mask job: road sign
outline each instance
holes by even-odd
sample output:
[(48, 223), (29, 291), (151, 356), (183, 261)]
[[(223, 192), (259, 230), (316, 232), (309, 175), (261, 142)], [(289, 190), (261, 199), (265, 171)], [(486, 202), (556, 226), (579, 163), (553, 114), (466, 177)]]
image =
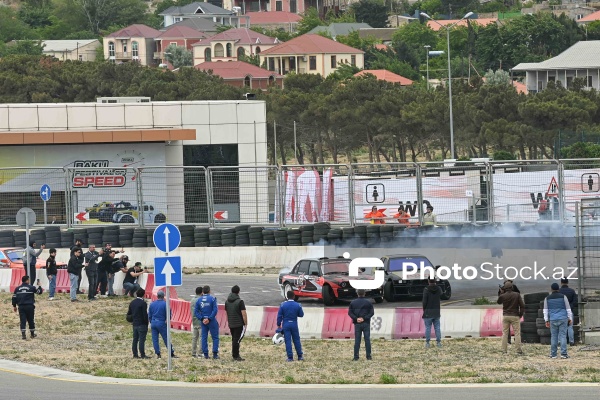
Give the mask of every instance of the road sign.
[(155, 230), (153, 236), (153, 240), (155, 245), (157, 249), (165, 253), (171, 252), (177, 249), (181, 242), (181, 234), (179, 230), (175, 225), (168, 223), (163, 223), (158, 226)]
[(549, 196), (558, 196), (558, 192), (559, 188), (556, 179), (553, 177), (552, 177), (546, 194)]
[(587, 193), (600, 191), (600, 175), (597, 173), (586, 173), (581, 175), (581, 182), (582, 192)]
[(367, 203), (371, 204), (372, 203), (383, 203), (385, 200), (385, 186), (382, 184), (367, 184), (366, 187), (365, 196)]
[(22, 228), (26, 228), (35, 225), (36, 221), (36, 215), (34, 211), (30, 208), (24, 207), (19, 210), (16, 215), (16, 223)]
[(227, 220), (228, 218), (228, 211), (218, 211), (214, 213), (214, 219), (217, 220)]
[(182, 286), (182, 266), (181, 257), (177, 256), (170, 256), (168, 257), (155, 257), (154, 261), (155, 275), (155, 284), (157, 287), (168, 286), (166, 287), (175, 286)]
[(74, 219), (81, 222), (89, 220), (89, 213), (83, 212), (79, 212), (81, 213), (75, 213), (74, 215)]
[(474, 194), (472, 190), (466, 190), (465, 193), (466, 197), (474, 197)]
[(46, 202), (50, 200), (51, 196), (51, 189), (49, 185), (47, 184), (43, 184), (41, 187), (40, 191), (40, 195), (43, 201)]

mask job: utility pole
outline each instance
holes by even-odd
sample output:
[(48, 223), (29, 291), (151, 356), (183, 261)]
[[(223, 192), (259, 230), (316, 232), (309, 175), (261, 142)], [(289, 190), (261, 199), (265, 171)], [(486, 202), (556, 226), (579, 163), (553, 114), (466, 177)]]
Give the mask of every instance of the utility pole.
[(293, 122), (294, 138), (294, 145), (295, 157), (297, 164), (298, 162), (297, 147), (296, 130), (296, 121)]
[(276, 121), (274, 121), (274, 151), (275, 165), (277, 165), (277, 142), (276, 125)]

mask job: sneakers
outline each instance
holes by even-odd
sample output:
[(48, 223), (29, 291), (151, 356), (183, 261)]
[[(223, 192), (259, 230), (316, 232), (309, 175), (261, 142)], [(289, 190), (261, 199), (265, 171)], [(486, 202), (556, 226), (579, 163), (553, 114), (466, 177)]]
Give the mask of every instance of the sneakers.
[(161, 354), (157, 354), (157, 359), (161, 359)]
[(298, 359), (298, 361), (304, 361), (304, 360), (303, 356), (299, 356)]
[(26, 335), (23, 331), (22, 335), (22, 339), (25, 340), (27, 339)]
[(79, 300), (77, 299), (71, 299), (71, 302), (79, 302)]
[(240, 357), (236, 357), (238, 358), (233, 358), (234, 361), (245, 361), (245, 359)]
[(439, 341), (437, 344), (438, 349), (439, 348), (443, 347), (442, 346), (442, 345)]
[(563, 359), (567, 359), (571, 358), (567, 355), (561, 355), (561, 357), (559, 358)]
[(553, 359), (557, 359), (558, 358), (557, 355), (550, 355), (549, 358)]
[(37, 334), (33, 333), (31, 333), (30, 336), (32, 339), (37, 337)]
[(359, 361), (359, 358), (353, 358), (352, 362), (353, 361)]
[(429, 342), (427, 342), (426, 341), (425, 348), (430, 348), (431, 347)]
[(293, 358), (289, 358), (285, 361), (289, 362), (293, 362), (295, 360)]
[(372, 357), (369, 356), (368, 358), (367, 356), (367, 360), (370, 361), (372, 360)]
[(204, 354), (204, 358), (207, 359), (209, 359), (209, 355), (208, 354)]
[(174, 354), (173, 355), (172, 353), (171, 358), (180, 358)]
[(576, 343), (572, 342), (569, 344), (571, 347), (575, 346), (575, 344)]
[(216, 353), (213, 355), (213, 359), (218, 360), (216, 359), (220, 359), (219, 355)]
[(140, 357), (137, 355), (133, 355), (134, 360), (135, 359), (139, 359)]
[(145, 355), (144, 355), (139, 358), (144, 359), (149, 359), (152, 357), (149, 357)]
[(49, 297), (48, 299), (49, 301), (53, 301), (54, 299), (54, 297)]

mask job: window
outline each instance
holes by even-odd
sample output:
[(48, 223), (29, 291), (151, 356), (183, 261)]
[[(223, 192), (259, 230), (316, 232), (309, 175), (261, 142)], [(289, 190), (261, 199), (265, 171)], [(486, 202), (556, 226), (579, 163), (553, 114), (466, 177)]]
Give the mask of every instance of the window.
[(318, 263), (315, 261), (311, 261), (309, 268), (308, 275), (313, 276), (319, 276), (320, 274)]
[(566, 82), (567, 86), (565, 87), (568, 89), (572, 87), (573, 81), (573, 77), (567, 77)]
[(218, 43), (215, 45), (214, 52), (215, 57), (223, 57), (224, 55), (224, 48), (222, 44)]
[(115, 46), (114, 42), (109, 42), (108, 45), (108, 51), (109, 57), (115, 58)]
[(245, 49), (243, 47), (239, 47), (237, 50), (237, 57), (239, 58), (245, 56)]
[(138, 42), (134, 41), (133, 43), (132, 41), (132, 54), (133, 58), (138, 58), (139, 54), (139, 49)]
[(174, 17), (174, 21), (175, 23), (183, 21), (182, 20), (182, 18), (180, 17)]
[(79, 55), (78, 57), (79, 61), (83, 61), (83, 55)]
[(593, 83), (592, 76), (587, 76), (587, 87), (593, 87)]
[(206, 48), (204, 52), (204, 57), (206, 62), (210, 62), (211, 60), (211, 50), (210, 48)]
[(332, 55), (331, 58), (331, 68), (337, 68), (336, 56), (334, 55)]
[(297, 13), (297, 4), (296, 0), (290, 0), (290, 13)]
[(300, 262), (298, 267), (295, 273), (304, 275), (308, 274), (309, 267), (310, 261), (306, 260), (304, 260)]
[(244, 86), (248, 88), (251, 88), (251, 78), (250, 76), (246, 76), (244, 79)]
[(232, 57), (232, 45), (231, 43), (227, 43), (226, 46), (226, 57)]
[(255, 54), (260, 54), (261, 52), (261, 51), (260, 47), (256, 47), (255, 52)]
[(269, 57), (268, 60), (268, 70), (273, 71), (275, 71), (275, 64), (274, 59), (273, 57)]
[(122, 47), (124, 55), (125, 56), (126, 56), (128, 51), (127, 48), (127, 40), (122, 40)]
[(276, 1), (276, 11), (283, 11), (282, 5), (282, 1)]
[(309, 59), (309, 69), (311, 70), (315, 70), (317, 69), (316, 56), (310, 56)]
[(351, 55), (351, 64), (352, 66), (356, 66), (356, 57), (355, 55)]
[(269, 86), (271, 86), (275, 84), (275, 78), (272, 74), (269, 78)]

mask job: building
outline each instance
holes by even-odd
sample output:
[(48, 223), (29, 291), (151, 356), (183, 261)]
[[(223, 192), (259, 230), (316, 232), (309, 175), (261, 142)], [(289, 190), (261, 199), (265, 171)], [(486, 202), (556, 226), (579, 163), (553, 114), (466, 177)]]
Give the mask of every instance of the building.
[(238, 87), (245, 87), (249, 89), (260, 89), (265, 90), (272, 86), (277, 86), (283, 89), (283, 76), (248, 63), (240, 61), (233, 61), (229, 62), (206, 62), (196, 65), (195, 68), (206, 72), (210, 71), (215, 75), (220, 77), (228, 84)]
[(168, 8), (158, 15), (164, 16), (164, 26), (167, 27), (187, 19), (205, 19), (219, 24), (237, 27), (249, 27), (248, 17), (241, 15), (237, 15), (237, 13), (231, 10), (227, 10), (207, 2), (196, 2), (183, 6), (173, 6)]
[(596, 11), (596, 12), (591, 13), (576, 20), (579, 25), (587, 25), (593, 22), (600, 20), (600, 11)]
[(435, 20), (437, 21), (428, 20), (427, 23), (428, 27), (435, 31), (441, 30), (441, 25), (445, 27), (451, 25), (456, 24), (456, 26), (466, 26), (469, 24), (477, 24), (481, 26), (486, 26), (494, 23), (497, 24), (499, 20), (496, 18), (482, 18), (478, 19), (473, 19), (451, 20)]
[(95, 61), (97, 49), (101, 46), (100, 42), (96, 39), (91, 39), (89, 40), (47, 40), (41, 41), (41, 45), (43, 48), (43, 54), (54, 57), (62, 61), (70, 60), (87, 61)]
[[(414, 17), (409, 17), (402, 15), (394, 14), (396, 15), (390, 15), (388, 18), (388, 26), (391, 28), (397, 28), (401, 26), (415, 21), (419, 21), (419, 19)], [(386, 28), (382, 28), (380, 29), (384, 29)]]
[(354, 76), (357, 77), (363, 76), (369, 74), (375, 76), (379, 80), (387, 81), (387, 82), (400, 84), (402, 86), (409, 86), (413, 84), (413, 81), (409, 79), (391, 72), (382, 68), (381, 70), (363, 70), (355, 74)]
[(253, 27), (259, 27), (270, 30), (282, 29), (288, 32), (296, 32), (298, 22), (302, 19), (301, 16), (295, 13), (291, 13), (286, 11), (263, 11), (261, 12), (248, 12), (244, 14), (250, 18), (250, 25)]
[(234, 10), (239, 10), (241, 14), (246, 15), (251, 12), (287, 12), (295, 14), (299, 14), (304, 13), (309, 7), (317, 7), (319, 4), (314, 0), (277, 0), (273, 1), (267, 0), (224, 0), (223, 5), (224, 8)]
[(214, 36), (199, 41), (193, 45), (194, 59), (194, 65), (205, 62), (216, 61), (237, 61), (239, 56), (254, 56), (261, 53), (261, 51), (271, 48), (280, 43), (278, 39), (270, 37), (246, 28), (238, 28), (236, 29), (230, 29)]
[(290, 72), (320, 74), (325, 77), (336, 71), (341, 63), (348, 63), (361, 69), (364, 68), (364, 52), (346, 45), (337, 42), (319, 35), (311, 34), (305, 34), (271, 48), (260, 53), (260, 64), (266, 63), (267, 69), (284, 75)]
[(325, 33), (335, 41), (337, 36), (345, 36), (349, 35), (352, 31), (358, 31), (361, 29), (367, 29), (372, 28), (369, 24), (365, 23), (332, 23), (328, 26), (317, 26), (307, 33), (312, 34), (321, 34)]
[(208, 35), (212, 35), (217, 33), (219, 29), (222, 25), (213, 21), (209, 19), (199, 18), (189, 18), (176, 23), (171, 25), (167, 27), (162, 28), (161, 31), (165, 31), (173, 27), (181, 27), (185, 26), (204, 33)]
[(392, 37), (396, 29), (394, 28), (366, 28), (364, 29), (359, 29), (359, 38), (364, 39), (371, 38), (376, 39), (385, 45), (392, 45)]
[(104, 48), (104, 55), (106, 59), (112, 62), (138, 62), (142, 65), (156, 65), (157, 61), (154, 57), (156, 51), (154, 39), (159, 36), (161, 32), (142, 24), (134, 24), (112, 33), (103, 38)]
[(600, 90), (600, 41), (580, 41), (575, 44), (557, 56), (539, 63), (523, 63), (519, 64), (512, 69), (512, 72), (525, 72), (525, 83), (528, 93), (535, 93), (544, 90), (550, 81), (556, 82), (560, 82), (562, 86), (567, 88), (571, 87), (575, 78), (584, 78), (586, 87)]
[(154, 55), (154, 59), (160, 60), (160, 64), (165, 63), (165, 50), (171, 45), (182, 47), (190, 51), (193, 51), (193, 45), (201, 40), (209, 37), (209, 35), (186, 26), (180, 26), (172, 25), (172, 26), (155, 38), (156, 44), (156, 51)]

